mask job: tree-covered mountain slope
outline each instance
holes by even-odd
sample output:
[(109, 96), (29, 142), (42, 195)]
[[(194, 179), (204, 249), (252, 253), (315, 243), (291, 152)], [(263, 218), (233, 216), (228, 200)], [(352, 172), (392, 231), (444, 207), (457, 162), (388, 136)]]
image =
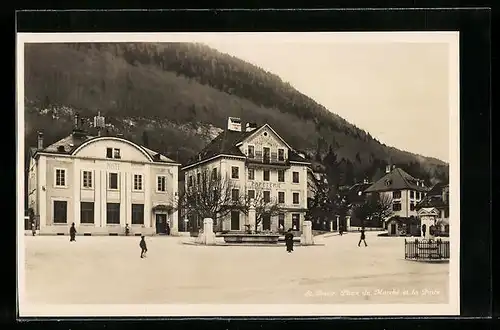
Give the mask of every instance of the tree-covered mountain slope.
[(296, 149), (307, 153), (311, 159), (321, 162), (330, 149), (334, 150), (341, 170), (347, 173), (344, 180), (347, 184), (367, 178), (371, 180), (380, 176), (385, 164), (390, 163), (405, 167), (412, 175), (434, 181), (448, 179), (448, 164), (436, 159), (417, 155), (381, 144), (368, 133), (349, 123), (334, 113), (336, 109), (327, 109), (283, 81), (277, 76), (251, 64), (200, 44), (188, 43), (165, 43), (159, 44), (143, 43), (123, 44), (117, 43), (95, 44), (30, 44), (25, 46), (25, 128), (26, 148), (36, 145), (36, 131), (44, 131), (46, 144), (54, 142), (71, 131), (74, 111), (90, 120), (99, 110), (112, 130), (121, 131), (127, 137), (140, 142), (146, 135), (149, 146), (181, 162), (186, 162), (225, 127), (228, 115), (239, 117), (245, 122), (268, 123)]

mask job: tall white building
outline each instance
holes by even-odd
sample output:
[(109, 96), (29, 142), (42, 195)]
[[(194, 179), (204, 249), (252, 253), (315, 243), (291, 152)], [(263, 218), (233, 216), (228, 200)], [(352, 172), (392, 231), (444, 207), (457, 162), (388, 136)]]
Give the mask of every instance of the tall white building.
[(386, 174), (380, 179), (367, 188), (364, 193), (368, 195), (374, 193), (381, 195), (385, 195), (386, 199), (391, 202), (392, 213), (385, 221), (385, 226), (391, 235), (398, 235), (402, 225), (406, 226), (408, 231), (412, 227), (417, 226), (417, 210), (416, 206), (425, 196), (429, 189), (425, 185), (423, 180), (415, 178), (400, 168), (396, 168), (390, 165), (386, 167)]
[(28, 203), (36, 218), (39, 225), (40, 234), (67, 234), (70, 224), (75, 223), (78, 234), (124, 234), (127, 223), (132, 234), (142, 234), (146, 235), (166, 233), (168, 224), (171, 234), (177, 234), (177, 212), (175, 208), (175, 202), (178, 192), (178, 169), (180, 164), (154, 151), (119, 136), (89, 136), (80, 126), (76, 115), (74, 131), (70, 135), (49, 146), (43, 146), (43, 134), (39, 135), (37, 148), (31, 148), (28, 183)]
[[(304, 157), (296, 152), (273, 128), (266, 124), (259, 126), (249, 122), (244, 128), (239, 118), (229, 117), (227, 128), (213, 140), (195, 157), (187, 165), (182, 168), (185, 178), (186, 191), (198, 182), (205, 172), (218, 177), (229, 179), (233, 188), (232, 194), (236, 200), (242, 196), (252, 196), (260, 195), (265, 200), (273, 200), (279, 207), (279, 214), (263, 215), (260, 226), (263, 231), (275, 231), (292, 229), (300, 232), (307, 208), (308, 178), (307, 170), (310, 164)], [(249, 222), (244, 212), (234, 210), (221, 220), (223, 224), (219, 228), (225, 231), (243, 231)]]

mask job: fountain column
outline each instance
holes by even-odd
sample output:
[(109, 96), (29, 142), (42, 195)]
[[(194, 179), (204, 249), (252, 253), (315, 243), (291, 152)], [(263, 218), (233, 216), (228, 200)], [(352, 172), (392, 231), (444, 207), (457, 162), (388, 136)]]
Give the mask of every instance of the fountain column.
[(248, 213), (248, 219), (250, 227), (250, 229), (253, 233), (256, 229), (256, 212), (254, 199), (251, 199), (250, 201), (250, 205)]
[(302, 229), (301, 241), (301, 245), (313, 245), (314, 243), (312, 232), (312, 222), (310, 221), (304, 221)]

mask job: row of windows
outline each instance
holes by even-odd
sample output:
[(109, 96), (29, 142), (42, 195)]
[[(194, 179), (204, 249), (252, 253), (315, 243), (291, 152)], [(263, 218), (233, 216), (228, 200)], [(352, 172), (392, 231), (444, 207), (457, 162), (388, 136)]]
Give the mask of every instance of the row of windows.
[[(240, 177), (239, 170), (239, 166), (231, 166), (231, 179), (239, 179)], [(206, 172), (201, 173), (199, 171), (196, 175), (196, 181), (199, 185), (202, 181), (205, 182), (207, 178), (206, 176)], [(270, 181), (270, 176), (271, 170), (262, 170), (262, 181)], [(292, 183), (300, 183), (300, 173), (295, 170), (292, 174)], [(277, 173), (278, 178), (278, 182), (285, 182), (285, 170), (278, 170)], [(248, 171), (248, 180), (255, 180), (255, 169), (249, 168)], [(216, 168), (213, 168), (211, 178), (215, 180), (218, 178), (218, 173)], [(193, 176), (188, 176), (188, 186), (191, 187), (194, 183)]]
[[(108, 174), (108, 189), (113, 190), (119, 190), (119, 173), (112, 172)], [(66, 187), (66, 169), (56, 169), (56, 178), (55, 183), (56, 187)], [(82, 188), (93, 188), (93, 171), (83, 171), (82, 180)], [(133, 181), (133, 191), (143, 191), (143, 174), (134, 174)], [(166, 176), (158, 175), (157, 179), (156, 192), (166, 192)]]
[[(80, 209), (80, 223), (85, 224), (94, 224), (95, 220), (95, 211), (94, 202), (81, 202)], [(54, 206), (53, 222), (57, 224), (63, 224), (67, 223), (67, 217), (68, 213), (67, 206), (67, 201), (54, 201), (53, 208)], [(120, 224), (120, 203), (106, 203), (106, 224)], [(131, 204), (131, 220), (132, 224), (144, 225), (144, 204)]]
[[(418, 199), (421, 199), (424, 195), (423, 193), (414, 191), (410, 191), (410, 198), (413, 199), (414, 199), (416, 195), (417, 200)], [(393, 199), (400, 199), (401, 197), (401, 191), (393, 191), (392, 194)]]
[[(263, 195), (262, 198), (265, 203), (270, 203), (271, 201), (271, 191), (263, 191)], [(292, 203), (295, 204), (299, 204), (300, 202), (300, 194), (297, 192), (293, 192), (292, 195)], [(240, 197), (239, 194), (239, 189), (232, 189), (232, 200), (234, 201), (238, 201)], [(285, 192), (278, 192), (278, 203), (280, 204), (284, 204), (285, 202)], [(248, 190), (248, 198), (253, 199), (255, 199), (255, 190)]]
[[(231, 211), (231, 230), (240, 230), (240, 212), (236, 211)], [(262, 230), (271, 230), (271, 214), (262, 214)], [(300, 214), (292, 213), (292, 230), (300, 230)], [(285, 230), (285, 214), (281, 212), (278, 216), (278, 229)]]
[[(237, 166), (232, 166), (231, 169), (231, 177), (234, 179), (239, 179), (239, 167)], [(285, 182), (285, 170), (277, 170), (278, 182)], [(263, 170), (262, 173), (262, 180), (265, 181), (270, 181), (270, 176), (271, 170)], [(299, 183), (300, 173), (296, 171), (292, 171), (292, 182), (295, 183)], [(248, 171), (248, 180), (255, 180), (255, 169), (249, 168)]]
[(271, 159), (271, 155), (273, 155), (273, 158), (276, 157), (278, 161), (284, 161), (285, 159), (285, 149), (281, 148), (277, 148), (277, 154), (273, 153), (271, 153), (271, 149), (268, 147), (263, 147), (261, 152), (259, 149), (256, 153), (255, 146), (251, 145), (248, 145), (247, 150), (247, 157), (252, 159), (255, 158), (261, 158), (261, 157), (265, 160), (269, 160)]
[[(402, 209), (401, 202), (396, 202), (394, 203), (393, 203), (392, 207), (393, 211), (401, 211)], [(415, 203), (411, 202), (410, 205), (410, 211), (414, 211), (415, 209)]]

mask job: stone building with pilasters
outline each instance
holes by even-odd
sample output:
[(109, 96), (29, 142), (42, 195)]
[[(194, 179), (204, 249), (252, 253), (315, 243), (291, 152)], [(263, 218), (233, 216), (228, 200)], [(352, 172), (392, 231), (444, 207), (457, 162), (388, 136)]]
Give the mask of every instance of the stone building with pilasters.
[(28, 206), (34, 214), (38, 224), (39, 234), (67, 234), (70, 225), (74, 222), (79, 235), (122, 235), (125, 231), (125, 225), (129, 225), (131, 234), (142, 235), (164, 234), (169, 226), (171, 234), (175, 235), (178, 230), (177, 212), (174, 207), (178, 192), (178, 169), (180, 164), (152, 150), (119, 136), (91, 136), (79, 126), (79, 120), (75, 117), (75, 127), (70, 135), (48, 146), (43, 145), (43, 135), (39, 133), (37, 147), (30, 150), (31, 155), (28, 172)]

